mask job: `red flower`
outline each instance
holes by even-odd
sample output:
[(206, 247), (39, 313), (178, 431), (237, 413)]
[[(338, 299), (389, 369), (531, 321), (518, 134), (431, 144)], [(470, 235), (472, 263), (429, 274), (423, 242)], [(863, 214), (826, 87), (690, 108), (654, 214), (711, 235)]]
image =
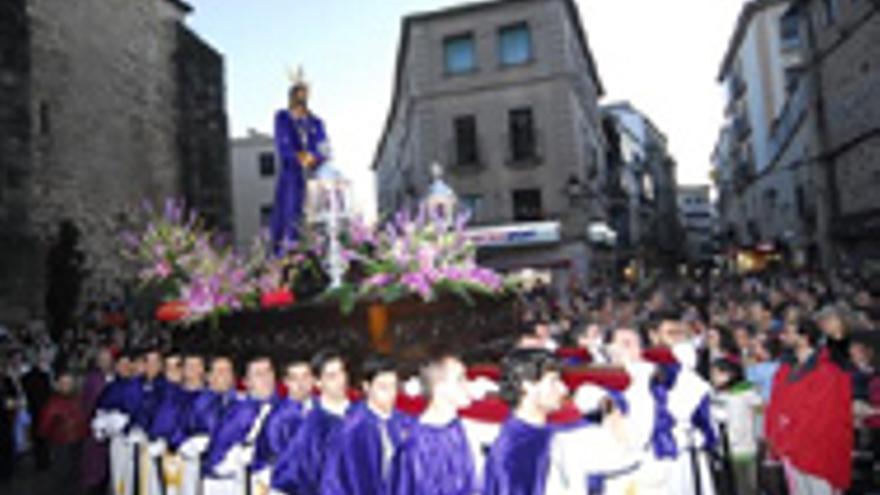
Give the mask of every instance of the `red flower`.
[(284, 288), (285, 289), (279, 289), (275, 291), (262, 294), (261, 299), (261, 306), (264, 308), (271, 308), (291, 306), (295, 303), (295, 298), (292, 292), (288, 289)]
[(189, 313), (187, 305), (181, 301), (172, 301), (161, 304), (156, 311), (156, 319), (163, 322), (177, 322), (187, 317)]

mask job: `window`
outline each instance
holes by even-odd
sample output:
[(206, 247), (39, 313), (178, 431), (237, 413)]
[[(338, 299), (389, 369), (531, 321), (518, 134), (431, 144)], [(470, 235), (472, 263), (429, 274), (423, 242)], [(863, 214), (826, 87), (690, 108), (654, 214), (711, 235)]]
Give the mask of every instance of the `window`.
[(532, 50), (530, 30), (527, 24), (523, 23), (513, 25), (504, 27), (499, 30), (499, 61), (502, 66), (508, 66), (525, 64), (532, 60)]
[(512, 194), (513, 204), (513, 213), (514, 221), (537, 221), (543, 219), (543, 214), (541, 192), (539, 189), (523, 189), (521, 190), (514, 190)]
[(264, 228), (268, 227), (271, 221), (272, 212), (273, 208), (271, 204), (267, 204), (260, 207), (260, 222), (262, 227)]
[(823, 26), (831, 26), (836, 22), (838, 15), (838, 5), (837, 0), (822, 0), (820, 8), (821, 8), (820, 14)]
[(536, 139), (531, 108), (512, 109), (509, 113), (509, 129), (511, 157), (513, 162), (520, 162), (537, 158)]
[(39, 131), (41, 135), (47, 135), (51, 133), (51, 127), (50, 108), (49, 103), (45, 101), (41, 101), (39, 105)]
[(785, 69), (784, 73), (785, 85), (787, 93), (792, 93), (796, 89), (799, 82), (802, 71), (799, 67), (790, 67)]
[(444, 55), (446, 72), (450, 74), (458, 74), (471, 72), (476, 69), (476, 58), (474, 38), (472, 34), (465, 34), (447, 38), (444, 42)]
[(472, 166), (477, 164), (479, 160), (478, 153), (477, 138), (476, 119), (474, 115), (457, 116), (453, 121), (455, 146), (455, 164), (461, 166)]
[(476, 219), (480, 217), (482, 204), (483, 200), (482, 196), (478, 194), (465, 194), (461, 196), (461, 203), (465, 210), (469, 212), (472, 219)]
[(799, 47), (800, 43), (800, 17), (798, 12), (795, 10), (783, 16), (780, 20), (780, 33), (782, 48), (785, 49), (794, 49)]
[(271, 177), (275, 175), (275, 160), (274, 153), (268, 152), (263, 152), (265, 153), (260, 153), (258, 158), (260, 177)]

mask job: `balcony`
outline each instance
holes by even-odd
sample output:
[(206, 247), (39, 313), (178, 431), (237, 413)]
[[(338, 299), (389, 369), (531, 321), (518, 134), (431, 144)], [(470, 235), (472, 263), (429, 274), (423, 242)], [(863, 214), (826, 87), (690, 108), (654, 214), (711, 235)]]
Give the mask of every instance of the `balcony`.
[(732, 127), (737, 140), (742, 141), (746, 139), (751, 133), (751, 127), (749, 122), (745, 115), (740, 114), (734, 117), (732, 123)]
[(544, 160), (544, 136), (542, 132), (538, 130), (534, 130), (530, 133), (526, 133), (518, 136), (508, 133), (502, 135), (500, 141), (502, 147), (505, 151), (504, 159), (506, 164), (512, 168), (528, 168), (540, 165)]

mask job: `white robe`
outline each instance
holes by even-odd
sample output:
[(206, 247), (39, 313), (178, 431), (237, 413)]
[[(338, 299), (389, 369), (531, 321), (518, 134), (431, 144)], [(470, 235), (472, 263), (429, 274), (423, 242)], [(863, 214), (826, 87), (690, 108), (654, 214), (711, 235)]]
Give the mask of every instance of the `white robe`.
[(614, 434), (607, 425), (590, 425), (566, 431), (556, 432), (551, 445), (550, 462), (545, 495), (586, 495), (588, 491), (590, 477), (597, 476), (604, 478), (603, 495), (633, 495), (638, 493), (638, 476), (640, 469), (639, 450), (631, 447), (627, 441)]
[(679, 454), (670, 467), (669, 495), (691, 495), (696, 494), (692, 450), (696, 455), (702, 488), (701, 495), (714, 495), (715, 491), (707, 456), (703, 448), (705, 441), (703, 434), (691, 423), (691, 418), (702, 402), (711, 392), (710, 385), (692, 369), (682, 366), (679, 372), (675, 383), (668, 394), (668, 408), (675, 420), (673, 432)]

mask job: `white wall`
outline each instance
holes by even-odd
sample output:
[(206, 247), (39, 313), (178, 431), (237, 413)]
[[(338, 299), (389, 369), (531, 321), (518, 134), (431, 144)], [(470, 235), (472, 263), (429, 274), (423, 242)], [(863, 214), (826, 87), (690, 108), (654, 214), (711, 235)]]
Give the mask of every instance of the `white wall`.
[(261, 208), (265, 205), (271, 205), (274, 200), (275, 183), (282, 164), (275, 158), (275, 174), (270, 177), (261, 177), (260, 173), (259, 156), (263, 153), (274, 153), (274, 143), (271, 136), (252, 133), (249, 137), (233, 139), (230, 147), (231, 157), (233, 204), (233, 217), (236, 247), (240, 249), (247, 249), (261, 230)]

